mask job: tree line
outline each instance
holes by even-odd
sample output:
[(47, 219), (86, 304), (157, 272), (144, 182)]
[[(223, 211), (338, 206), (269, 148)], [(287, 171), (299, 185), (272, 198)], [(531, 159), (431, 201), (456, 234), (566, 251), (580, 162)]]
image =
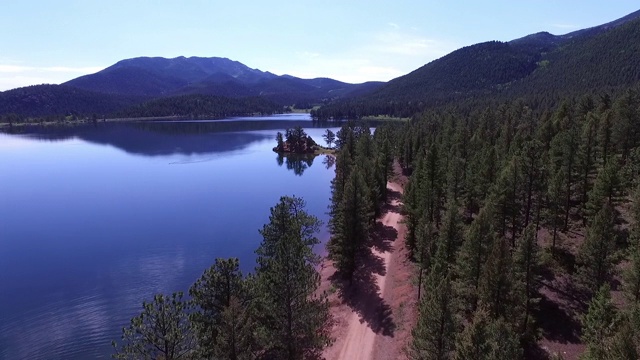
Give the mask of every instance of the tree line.
[[(351, 282), (357, 267), (357, 260), (369, 237), (372, 225), (380, 214), (382, 206), (386, 200), (387, 182), (391, 173), (393, 156), (388, 129), (384, 127), (378, 128), (373, 135), (365, 123), (348, 122), (342, 126), (335, 136), (337, 152), (335, 176), (331, 183), (331, 195), (329, 228), (331, 233), (331, 238), (327, 244), (328, 258), (332, 260), (337, 271)], [(327, 133), (327, 143), (334, 138)]]

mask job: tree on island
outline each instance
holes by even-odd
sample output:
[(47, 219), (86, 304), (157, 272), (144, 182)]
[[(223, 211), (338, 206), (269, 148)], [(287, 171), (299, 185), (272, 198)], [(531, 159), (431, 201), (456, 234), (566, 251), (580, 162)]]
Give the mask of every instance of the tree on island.
[(300, 154), (313, 153), (318, 146), (312, 138), (308, 136), (302, 127), (296, 126), (297, 127), (286, 129), (284, 136), (282, 133), (278, 132), (276, 136), (277, 146), (273, 148), (274, 151), (280, 153), (295, 153)]
[(335, 142), (336, 136), (334, 132), (327, 128), (325, 134), (323, 134), (323, 138), (327, 144), (329, 148), (331, 148), (333, 143)]

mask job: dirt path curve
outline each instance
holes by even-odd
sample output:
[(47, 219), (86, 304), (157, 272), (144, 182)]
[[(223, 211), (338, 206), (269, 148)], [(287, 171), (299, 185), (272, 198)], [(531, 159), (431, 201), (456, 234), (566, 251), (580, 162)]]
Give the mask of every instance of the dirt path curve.
[[(342, 326), (347, 328), (340, 331), (340, 335), (332, 347), (325, 352), (326, 359), (331, 360), (335, 359), (366, 360), (377, 358), (374, 353), (374, 346), (377, 336), (384, 336), (384, 327), (382, 318), (390, 316), (388, 306), (385, 307), (375, 303), (378, 302), (384, 304), (385, 287), (387, 283), (387, 276), (390, 263), (395, 253), (396, 239), (392, 239), (384, 246), (371, 246), (371, 254), (382, 269), (371, 274), (371, 281), (377, 289), (377, 298), (366, 293), (361, 294), (356, 301), (360, 309), (374, 307), (377, 314), (366, 319), (361, 311), (352, 308), (347, 316), (346, 322)], [(400, 204), (399, 196), (394, 196), (387, 207), (387, 211), (378, 222), (382, 224), (382, 229), (393, 229), (395, 236), (399, 233), (399, 228), (402, 217), (399, 212)], [(389, 182), (387, 186), (393, 194), (402, 194), (401, 185)], [(361, 303), (369, 301), (369, 305)]]

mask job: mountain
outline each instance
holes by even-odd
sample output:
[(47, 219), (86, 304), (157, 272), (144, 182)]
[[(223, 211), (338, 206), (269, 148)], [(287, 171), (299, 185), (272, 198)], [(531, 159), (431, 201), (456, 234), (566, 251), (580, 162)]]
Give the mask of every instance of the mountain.
[(473, 101), (482, 105), (489, 101), (507, 101), (522, 97), (535, 98), (539, 101), (554, 101), (553, 98), (592, 91), (614, 91), (619, 88), (632, 86), (640, 81), (640, 10), (613, 22), (559, 36), (544, 32), (534, 34), (508, 42), (491, 41), (462, 48), (431, 62), (408, 74), (390, 81), (373, 92), (349, 99), (338, 100), (314, 113), (319, 117), (346, 117), (383, 114), (409, 116), (418, 111), (453, 103)]
[[(97, 73), (76, 78), (61, 85), (39, 85), (0, 92), (0, 115), (13, 113), (27, 117), (59, 116), (72, 114), (88, 116), (95, 113), (101, 116), (116, 116), (125, 114), (160, 113), (187, 116), (194, 113), (186, 111), (185, 106), (195, 100), (203, 101), (208, 105), (198, 110), (198, 114), (217, 113), (211, 109), (216, 104), (225, 104), (219, 113), (226, 113), (233, 107), (233, 113), (241, 112), (243, 104), (248, 106), (245, 112), (273, 110), (278, 107), (295, 105), (299, 108), (308, 108), (316, 104), (361, 95), (374, 90), (384, 83), (372, 82), (360, 84), (350, 84), (327, 78), (303, 79), (288, 75), (278, 76), (269, 72), (253, 69), (239, 62), (225, 58), (181, 57), (170, 59), (159, 57), (141, 57), (123, 60)], [(247, 101), (224, 100), (220, 98), (243, 99)], [(264, 101), (256, 100), (261, 97)]]
[(237, 98), (241, 97), (258, 96), (264, 97), (281, 105), (308, 104), (317, 103), (367, 89), (375, 88), (376, 83), (358, 84), (349, 84), (330, 79), (321, 78), (315, 79), (302, 79), (288, 75), (278, 76), (272, 73), (250, 68), (242, 63), (225, 58), (180, 57), (171, 59), (156, 57), (141, 57), (121, 61), (95, 74), (87, 75), (68, 81), (65, 85), (87, 90), (127, 96), (142, 96), (152, 98), (190, 94), (202, 94)]
[(179, 89), (191, 86), (203, 81), (212, 82), (231, 79), (243, 84), (252, 84), (261, 80), (272, 79), (278, 77), (273, 74), (250, 68), (239, 62), (223, 58), (180, 57), (169, 59), (158, 57), (140, 57), (131, 59), (123, 60), (95, 74), (87, 75), (68, 81), (65, 85), (92, 91), (125, 95), (131, 95), (157, 97), (171, 95), (175, 95)]

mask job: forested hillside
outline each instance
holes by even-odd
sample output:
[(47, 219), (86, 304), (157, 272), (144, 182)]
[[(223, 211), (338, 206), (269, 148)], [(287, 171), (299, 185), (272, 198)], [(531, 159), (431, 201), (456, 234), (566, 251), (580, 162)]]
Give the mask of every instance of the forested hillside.
[(144, 100), (138, 97), (128, 97), (116, 95), (111, 95), (93, 92), (62, 85), (37, 85), (0, 92), (0, 115), (14, 114), (20, 117), (41, 117), (67, 115), (79, 115), (90, 116), (94, 114), (104, 115), (109, 114)]
[(131, 118), (178, 116), (185, 116), (193, 119), (202, 118), (216, 119), (234, 116), (238, 116), (258, 114), (272, 114), (282, 110), (282, 107), (263, 98), (256, 97), (237, 99), (216, 96), (198, 95), (183, 95), (153, 100), (127, 108), (114, 114), (118, 117)]
[(483, 108), (488, 102), (499, 103), (520, 98), (529, 103), (546, 107), (557, 105), (561, 98), (581, 95), (585, 93), (617, 93), (640, 81), (640, 20), (636, 12), (618, 22), (562, 36), (540, 33), (505, 43), (491, 42), (474, 45), (457, 50), (418, 69), (411, 73), (393, 80), (370, 94), (350, 99), (336, 101), (314, 112), (316, 118), (356, 118), (367, 115), (388, 115), (405, 117), (426, 109), (445, 106), (452, 103), (472, 109)]

